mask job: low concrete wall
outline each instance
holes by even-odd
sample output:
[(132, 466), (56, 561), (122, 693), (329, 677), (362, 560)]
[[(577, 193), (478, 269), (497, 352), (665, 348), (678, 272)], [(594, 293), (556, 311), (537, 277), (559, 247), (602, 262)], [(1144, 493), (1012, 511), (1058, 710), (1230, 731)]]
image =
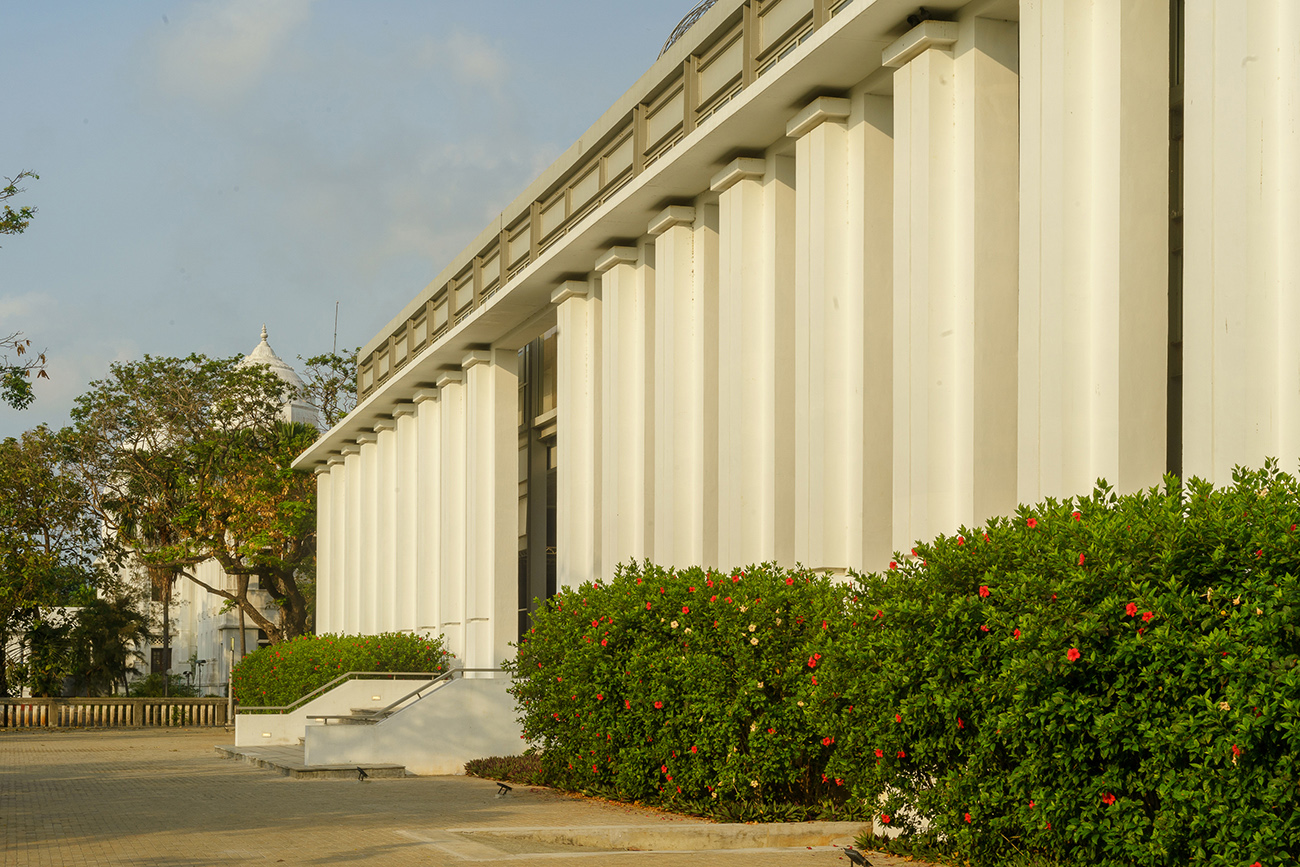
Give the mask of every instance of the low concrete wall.
[(319, 723), (308, 723), (307, 716), (347, 714), (356, 708), (380, 709), (408, 694), (427, 681), (415, 679), (358, 679), (345, 682), (287, 714), (253, 714), (237, 713), (235, 721), (235, 746), (282, 745), (297, 745), (307, 729), (320, 727)]
[(382, 763), (403, 764), (412, 775), (463, 775), (465, 762), (475, 758), (521, 754), (524, 747), (513, 698), (508, 693), (509, 677), (489, 679), (458, 678), (427, 697), (383, 721), (372, 725), (335, 725), (310, 727), (306, 732), (305, 757), (306, 765)]

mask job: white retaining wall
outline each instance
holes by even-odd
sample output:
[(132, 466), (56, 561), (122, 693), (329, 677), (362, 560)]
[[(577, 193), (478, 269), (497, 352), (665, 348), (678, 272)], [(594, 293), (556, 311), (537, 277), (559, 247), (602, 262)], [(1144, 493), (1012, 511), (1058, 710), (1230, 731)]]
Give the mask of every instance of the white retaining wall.
[(383, 708), (413, 691), (424, 682), (418, 679), (382, 680), (357, 679), (345, 682), (290, 713), (280, 714), (255, 714), (237, 713), (235, 720), (235, 746), (282, 745), (293, 745), (299, 742), (308, 726), (307, 716), (348, 714), (355, 708)]

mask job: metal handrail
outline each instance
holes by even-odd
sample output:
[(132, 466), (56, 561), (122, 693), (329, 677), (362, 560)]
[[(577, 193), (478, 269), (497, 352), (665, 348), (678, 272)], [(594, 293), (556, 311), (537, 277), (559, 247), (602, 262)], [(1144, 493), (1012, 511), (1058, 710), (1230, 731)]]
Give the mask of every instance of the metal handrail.
[[(420, 693), (445, 681), (449, 681), (455, 674), (476, 673), (503, 673), (504, 669), (494, 668), (453, 668), (383, 708), (373, 711), (366, 709), (367, 717), (375, 721), (381, 720), (413, 698), (418, 701), (421, 697)], [(354, 717), (350, 715), (309, 715), (307, 719), (318, 720), (341, 719), (349, 719)]]
[(351, 671), (339, 676), (329, 682), (288, 705), (282, 706), (242, 706), (238, 707), (238, 712), (265, 711), (277, 711), (281, 713), (290, 712), (310, 700), (344, 682), (365, 676), (369, 676), (377, 679), (384, 678), (391, 679), (404, 678), (438, 678), (444, 676), (433, 672), (373, 672)]

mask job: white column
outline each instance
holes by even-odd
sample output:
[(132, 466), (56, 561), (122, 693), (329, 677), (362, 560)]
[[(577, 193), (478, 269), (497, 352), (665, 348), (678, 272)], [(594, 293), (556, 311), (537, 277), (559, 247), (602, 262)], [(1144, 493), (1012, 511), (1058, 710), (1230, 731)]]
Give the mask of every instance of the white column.
[(787, 136), (796, 140), (794, 373), (795, 473), (794, 559), (809, 567), (843, 569), (850, 565), (849, 544), (850, 526), (857, 523), (859, 512), (850, 513), (851, 491), (862, 479), (862, 298), (860, 286), (850, 285), (849, 261), (848, 134), (849, 99), (820, 97), (795, 116), (787, 126)]
[(331, 563), (328, 579), (331, 589), (327, 607), (317, 603), (317, 634), (346, 632), (346, 616), (348, 587), (347, 574), (350, 536), (348, 530), (350, 518), (349, 508), (351, 496), (345, 460), (342, 455), (330, 457), (329, 463), (333, 494), (331, 505), (333, 531), (330, 540), (320, 540), (320, 544), (329, 546)]
[(601, 274), (602, 296), (601, 340), (603, 361), (602, 390), (602, 575), (612, 576), (616, 565), (648, 556), (646, 528), (653, 520), (653, 500), (647, 485), (647, 407), (654, 390), (647, 380), (647, 302), (640, 264), (642, 256), (636, 247), (613, 247), (596, 262), (596, 270)]
[(699, 382), (696, 394), (701, 406), (693, 412), (699, 415), (702, 436), (690, 444), (692, 464), (701, 467), (701, 524), (699, 543), (699, 559), (694, 565), (719, 566), (718, 548), (719, 422), (719, 212), (716, 196), (709, 191), (698, 198), (695, 205), (696, 217), (693, 226), (693, 295), (698, 318), (693, 334), (692, 356), (699, 360), (700, 368), (693, 373)]
[(361, 610), (363, 552), (362, 547), (363, 528), (362, 514), (364, 499), (362, 495), (362, 473), (361, 446), (355, 442), (344, 445), (342, 452), (345, 461), (346, 483), (346, 556), (343, 582), (345, 591), (342, 595), (344, 606), (341, 629), (345, 634), (359, 634), (361, 630), (360, 614)]
[(894, 78), (895, 189), (894, 210), (894, 547), (906, 550), (913, 541), (1010, 512), (1015, 507), (1016, 437), (1017, 148), (1015, 119), (1017, 115), (1016, 33), (1015, 24), (969, 17), (957, 22), (925, 21), (885, 50), (883, 63), (897, 68)]
[(396, 454), (394, 472), (396, 512), (393, 523), (395, 530), (394, 587), (394, 607), (389, 628), (397, 631), (414, 632), (418, 627), (417, 609), (418, 593), (418, 578), (417, 569), (419, 541), (419, 463), (417, 406), (412, 403), (399, 403), (392, 413), (396, 426)]
[(376, 602), (374, 622), (370, 631), (376, 634), (395, 630), (397, 585), (396, 574), (396, 563), (399, 540), (397, 521), (398, 505), (398, 457), (396, 423), (392, 418), (375, 422), (377, 475), (376, 484), (377, 501), (376, 518)]
[(417, 490), (416, 573), (415, 629), (422, 635), (437, 635), (441, 633), (442, 570), (443, 556), (442, 495), (443, 451), (441, 445), (441, 407), (438, 389), (421, 389), (412, 397), (416, 408), (417, 457), (415, 474)]
[(362, 634), (370, 635), (376, 632), (379, 590), (378, 585), (379, 563), (379, 495), (380, 487), (378, 453), (378, 434), (374, 432), (363, 432), (356, 437), (360, 448), (359, 482), (361, 489), (360, 515), (361, 533), (360, 541), (361, 545), (359, 591), (358, 631)]
[(466, 398), (466, 548), (467, 604), (466, 664), (470, 667), (495, 667), (512, 654), (510, 643), (518, 639), (517, 509), (518, 505), (518, 358), (516, 350), (472, 351), (463, 358)]
[(333, 520), (334, 479), (331, 475), (329, 465), (318, 465), (314, 470), (317, 488), (317, 536), (316, 591), (316, 628), (321, 634), (330, 631), (330, 607), (335, 589), (335, 583), (333, 574), (332, 541), (334, 535)]
[(1300, 455), (1300, 287), (1300, 246), (1295, 238), (1300, 219), (1300, 6), (1290, 0), (1191, 0), (1187, 3), (1184, 107), (1185, 167), (1184, 171), (1183, 472), (1221, 484), (1230, 483), (1233, 466), (1259, 467), (1266, 457), (1278, 457), (1281, 469), (1294, 474)]
[(849, 489), (848, 514), (858, 519), (849, 526), (849, 564), (860, 570), (884, 570), (894, 549), (892, 529), (893, 417), (892, 389), (893, 383), (893, 99), (869, 94), (853, 99), (848, 130), (849, 243), (848, 258), (851, 285), (861, 291), (862, 394), (850, 414), (861, 414), (862, 477)]
[(655, 461), (655, 509), (654, 562), (664, 566), (686, 567), (705, 565), (707, 464), (716, 460), (717, 442), (709, 440), (706, 430), (707, 407), (717, 388), (708, 388), (716, 370), (705, 366), (704, 351), (710, 306), (716, 311), (716, 293), (707, 298), (695, 276), (696, 208), (687, 206), (670, 206), (649, 222), (648, 233), (655, 238), (656, 289), (655, 298)]
[(772, 559), (789, 565), (793, 560), (793, 258), (794, 168), (792, 159), (775, 156), (766, 159), (738, 158), (712, 178), (711, 189), (719, 194), (719, 277), (718, 566), (729, 569)]
[[(1169, 34), (1169, 0), (1097, 0), (1091, 3), (1034, 2), (1021, 2), (1020, 34), (1021, 98), (1018, 498), (1026, 502), (1087, 492), (1099, 476), (1126, 492), (1158, 483), (1165, 469), (1167, 370)], [(1199, 17), (1188, 4), (1188, 25)]]
[(557, 305), (557, 420), (557, 588), (573, 587), (605, 576), (601, 571), (601, 303), (597, 279), (564, 282), (552, 295), (551, 302)]
[(440, 407), (441, 525), (441, 575), (439, 612), (441, 630), (446, 639), (448, 650), (466, 665), (467, 649), (465, 638), (466, 608), (466, 526), (467, 481), (465, 427), (465, 391), (462, 373), (458, 370), (441, 374), (437, 381)]

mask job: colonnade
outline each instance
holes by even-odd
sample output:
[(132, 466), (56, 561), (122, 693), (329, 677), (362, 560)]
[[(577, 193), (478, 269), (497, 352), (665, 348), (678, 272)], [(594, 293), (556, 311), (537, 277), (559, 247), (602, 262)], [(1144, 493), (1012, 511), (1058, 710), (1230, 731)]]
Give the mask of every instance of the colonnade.
[[(581, 276), (547, 287), (557, 324), (558, 584), (565, 587), (612, 575), (617, 564), (642, 557), (666, 566), (737, 566), (768, 560), (834, 570), (883, 568), (896, 550), (1041, 499), (1086, 493), (1100, 476), (1123, 492), (1158, 483), (1166, 467), (1171, 375), (1181, 376), (1183, 470), (1225, 483), (1233, 463), (1300, 459), (1300, 343), (1289, 336), (1300, 309), (1300, 253), (1289, 238), (1300, 219), (1300, 15), (1287, 0), (1212, 0), (1187, 0), (1184, 84), (1170, 90), (1170, 8), (1167, 0), (1021, 0), (1018, 22), (992, 16), (1008, 4), (980, 0), (945, 21), (923, 21), (882, 51), (882, 67), (859, 83), (783, 108), (784, 138), (734, 144), (705, 187), (661, 202), (639, 236), (610, 239)], [(360, 632), (391, 628), (440, 631), (470, 660), (499, 656), (515, 630), (517, 466), (514, 350), (479, 350), (346, 447), (321, 472), (321, 605), (328, 628)], [(1170, 271), (1172, 230), (1186, 234), (1186, 278)], [(1185, 104), (1186, 165), (1169, 131), (1179, 97)], [(1185, 187), (1185, 213), (1170, 214), (1171, 183)]]

